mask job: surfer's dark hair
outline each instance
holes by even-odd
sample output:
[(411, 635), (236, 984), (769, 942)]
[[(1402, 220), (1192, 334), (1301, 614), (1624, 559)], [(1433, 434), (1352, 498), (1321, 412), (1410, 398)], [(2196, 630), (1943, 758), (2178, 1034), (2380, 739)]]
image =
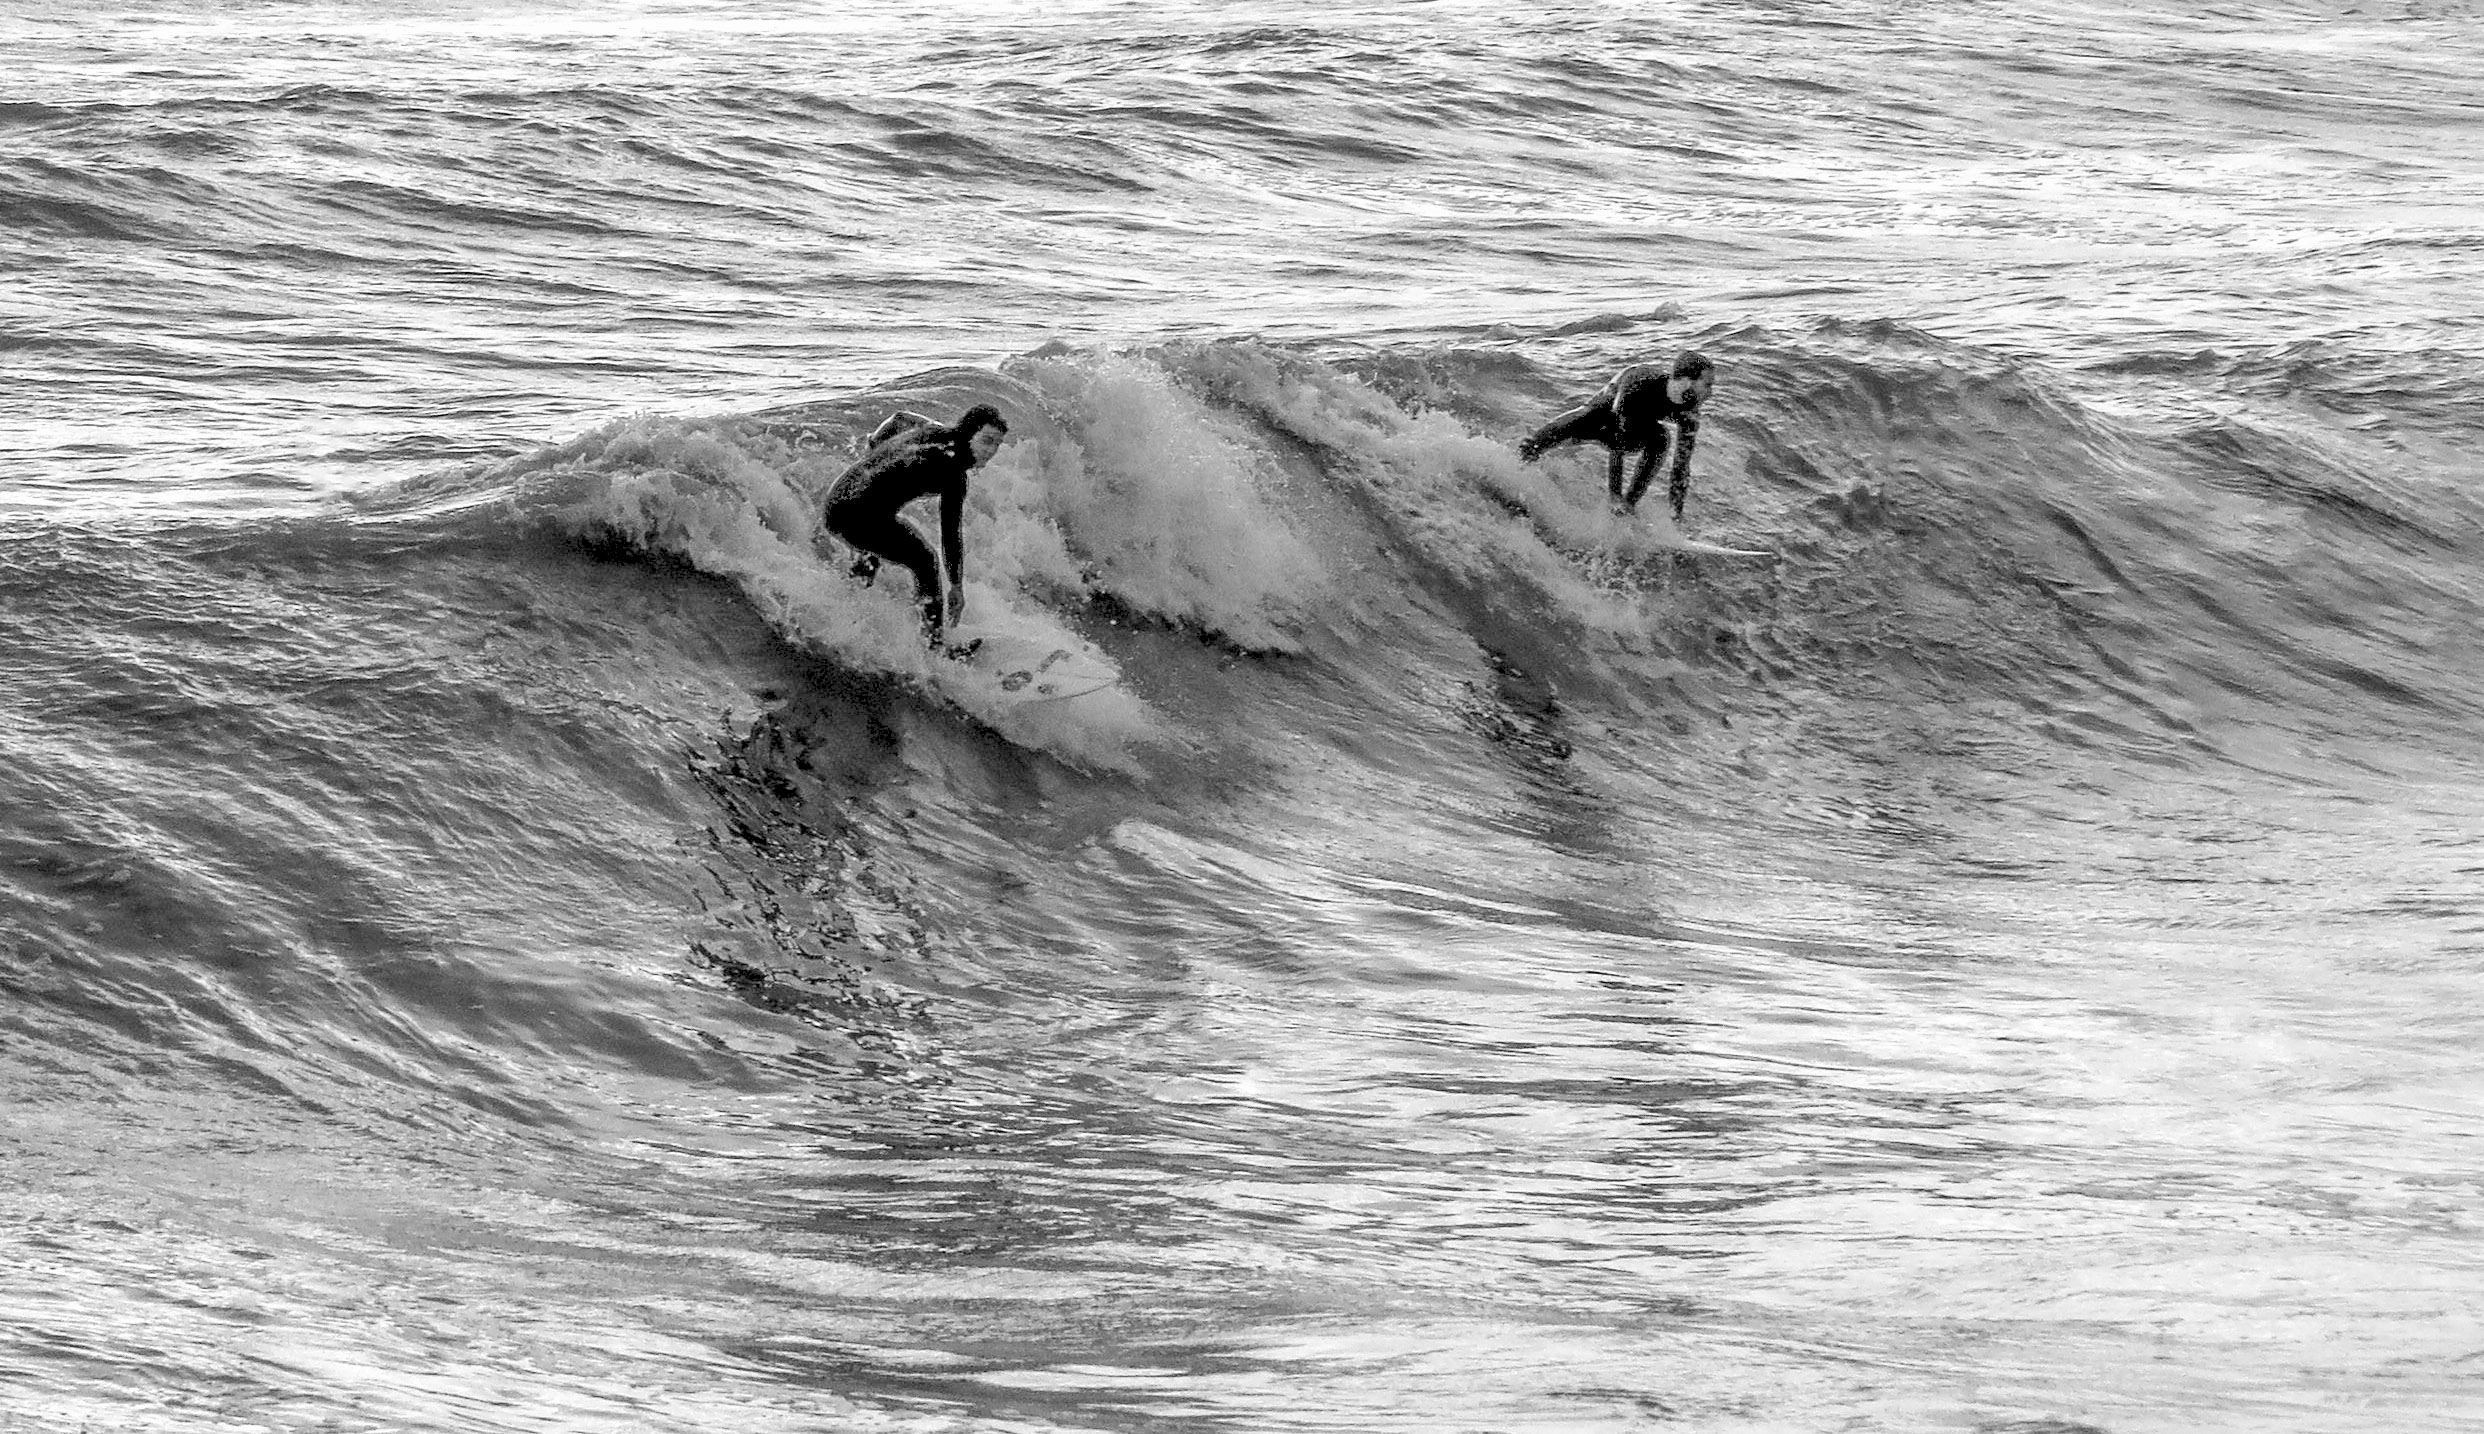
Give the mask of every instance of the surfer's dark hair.
[(955, 426), (956, 437), (961, 441), (970, 439), (984, 427), (994, 427), (1005, 434), (1009, 429), (1009, 424), (995, 405), (982, 403), (969, 408), (960, 418)]
[(1673, 376), (1694, 380), (1710, 374), (1714, 365), (1703, 353), (1696, 350), (1685, 350), (1675, 359), (1671, 371)]

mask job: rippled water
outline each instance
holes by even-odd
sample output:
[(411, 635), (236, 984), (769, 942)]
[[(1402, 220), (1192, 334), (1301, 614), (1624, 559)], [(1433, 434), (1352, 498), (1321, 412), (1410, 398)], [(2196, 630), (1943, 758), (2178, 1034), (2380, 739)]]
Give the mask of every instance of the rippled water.
[(1052, 6), (1036, 15), (880, 6), (839, 18), (752, 7), (248, 7), (17, 17), (18, 90), (10, 107), (12, 325), (41, 360), (21, 371), (10, 444), (83, 481), (274, 494), (527, 445), (613, 412), (810, 397), (953, 360), (990, 361), (1055, 338), (1120, 341), (1233, 329), (1323, 340), (1683, 309), (1703, 320), (1813, 311), (1906, 318), (2057, 361), (2353, 341), (2381, 362), (2470, 326), (2479, 141), (2466, 95), (2474, 46), (2457, 7), (2254, 7), (2186, 20), (2141, 7), (1729, 9), (1648, 18), (1600, 6), (1454, 4), (1392, 9)]
[[(2484, 1416), (2477, 1042), (2484, 1036), (2484, 508), (2474, 482), (2483, 163), (2473, 6), (1748, 6), (1658, 10), (1453, 2), (1416, 6), (178, 6), (0, 17), (0, 454), (0, 1429), (95, 1429), (2451, 1431)], [(1005, 407), (1014, 439), (975, 487), (972, 610), (1113, 665), (1109, 695), (1015, 709), (915, 649), (908, 604), (812, 553), (808, 505), (886, 410)], [(1683, 557), (1666, 525), (1609, 518), (1592, 456), (1518, 465), (1510, 441), (1615, 367), (1695, 343), (1724, 373), (1685, 527), (1775, 562)]]

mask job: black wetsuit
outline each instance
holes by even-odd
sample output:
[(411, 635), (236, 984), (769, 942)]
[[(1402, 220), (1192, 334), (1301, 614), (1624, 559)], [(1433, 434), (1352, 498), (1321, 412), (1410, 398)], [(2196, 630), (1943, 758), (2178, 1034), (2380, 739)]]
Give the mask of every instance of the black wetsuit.
[[(1520, 457), (1531, 460), (1554, 447), (1575, 442), (1601, 442), (1612, 451), (1607, 481), (1613, 497), (1633, 508), (1651, 483), (1654, 466), (1667, 449), (1666, 421), (1675, 424), (1668, 494), (1674, 517), (1681, 518), (1687, 494), (1689, 464), (1699, 427), (1699, 397), (1678, 404), (1671, 395), (1668, 367), (1657, 363), (1626, 366), (1590, 403), (1560, 415), (1520, 443)], [(1635, 474), (1625, 490), (1622, 479), (1625, 453), (1641, 453)]]
[(936, 495), (940, 500), (941, 552), (951, 590), (963, 582), (962, 511), (974, 458), (968, 440), (954, 429), (913, 415), (900, 415), (875, 432), (875, 443), (831, 485), (823, 511), (824, 528), (865, 555), (854, 567), (857, 577), (874, 575), (880, 558), (895, 562), (911, 571), (930, 643), (938, 647), (944, 630), (943, 568), (916, 530), (899, 517), (901, 508), (919, 498)]

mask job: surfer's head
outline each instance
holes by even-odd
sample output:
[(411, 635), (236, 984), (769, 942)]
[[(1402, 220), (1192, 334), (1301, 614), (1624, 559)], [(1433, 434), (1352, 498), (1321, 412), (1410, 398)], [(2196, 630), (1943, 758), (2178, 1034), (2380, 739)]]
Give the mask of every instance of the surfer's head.
[(996, 406), (987, 403), (974, 405), (962, 415), (955, 426), (956, 441), (970, 455), (973, 466), (979, 466), (988, 461), (1003, 443), (1008, 430), (1008, 423)]
[(1693, 404), (1703, 401), (1714, 388), (1713, 364), (1704, 354), (1696, 350), (1685, 350), (1675, 358), (1667, 383), (1669, 393), (1676, 403)]

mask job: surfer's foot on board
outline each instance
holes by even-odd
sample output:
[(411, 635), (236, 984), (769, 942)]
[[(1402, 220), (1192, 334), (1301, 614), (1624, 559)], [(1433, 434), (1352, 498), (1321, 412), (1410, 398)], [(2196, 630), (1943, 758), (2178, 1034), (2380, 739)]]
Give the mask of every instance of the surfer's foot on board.
[(962, 661), (972, 656), (982, 645), (983, 639), (979, 637), (962, 643), (950, 644), (941, 648), (942, 655), (952, 660)]

